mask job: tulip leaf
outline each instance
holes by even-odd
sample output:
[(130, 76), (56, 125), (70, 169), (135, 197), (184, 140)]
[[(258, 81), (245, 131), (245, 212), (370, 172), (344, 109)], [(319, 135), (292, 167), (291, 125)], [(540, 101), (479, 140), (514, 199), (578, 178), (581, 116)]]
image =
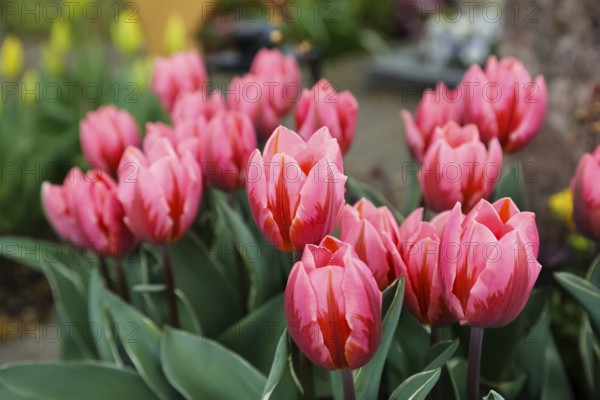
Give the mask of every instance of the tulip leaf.
[[(418, 167), (416, 163), (413, 164), (414, 173), (403, 173), (403, 177), (406, 176), (407, 182), (406, 188), (404, 191), (405, 197), (403, 209), (404, 215), (408, 215), (420, 206), (422, 201), (422, 193), (419, 180)], [(407, 166), (411, 164), (406, 164)]]
[(442, 341), (437, 343), (430, 348), (425, 356), (425, 361), (427, 364), (423, 370), (431, 370), (443, 367), (449, 359), (453, 356), (457, 349), (459, 345), (459, 339), (454, 340)]
[(592, 330), (588, 317), (584, 315), (579, 337), (579, 346), (584, 372), (590, 393), (594, 393), (600, 390), (600, 345)]
[(168, 400), (181, 398), (174, 388), (170, 385), (161, 369), (160, 358), (159, 354), (161, 333), (157, 326), (148, 318), (113, 294), (106, 290), (102, 290), (102, 299), (116, 327), (115, 332), (127, 355), (140, 375), (146, 383), (161, 400)]
[(0, 399), (19, 400), (32, 400), (32, 397), (29, 397), (22, 395), (10, 390), (9, 388), (3, 385), (0, 385)]
[(555, 343), (554, 339), (550, 338), (549, 344), (546, 348), (545, 361), (544, 359), (545, 369), (545, 377), (541, 395), (541, 400), (568, 400), (574, 398), (570, 388), (570, 384)]
[(485, 400), (505, 400), (504, 397), (503, 397), (495, 391), (493, 390), (492, 390), (488, 393), (489, 394), (482, 399)]
[(290, 352), (289, 339), (287, 331), (286, 329), (282, 334), (279, 340), (271, 369), (268, 376), (266, 384), (261, 397), (262, 400), (269, 400), (275, 389), (281, 380), (288, 366), (288, 360), (290, 356)]
[(385, 206), (390, 210), (398, 222), (402, 222), (404, 218), (396, 206), (389, 201), (385, 196), (372, 187), (365, 183), (357, 180), (349, 176), (346, 183), (347, 192), (346, 193), (347, 200), (349, 204), (353, 204), (362, 198), (365, 198), (374, 204), (376, 207)]
[(533, 179), (529, 176), (531, 171), (529, 171), (526, 175), (523, 169), (521, 163), (514, 163), (509, 166), (504, 166), (502, 175), (497, 184), (493, 198), (495, 200), (506, 197), (510, 197), (516, 205), (521, 211), (529, 210), (526, 186), (527, 179)]
[(449, 361), (447, 365), (455, 400), (465, 399), (467, 390), (466, 391), (467, 372), (468, 366), (467, 361), (461, 358), (454, 358)]
[(588, 314), (593, 327), (596, 332), (600, 332), (600, 289), (599, 289), (589, 282), (573, 274), (566, 272), (558, 272), (554, 275), (559, 284), (574, 297), (585, 310)]
[(402, 400), (406, 399), (417, 400), (425, 400), (439, 379), (442, 370), (438, 368), (434, 370), (421, 372), (410, 377), (406, 380), (398, 387), (394, 391), (390, 397), (390, 400)]
[(165, 374), (173, 386), (189, 400), (204, 399), (222, 400), (235, 399), (259, 399), (268, 380), (244, 359), (212, 340), (167, 327), (163, 334), (161, 342), (161, 357)]
[(392, 287), (395, 287), (395, 296), (383, 320), (381, 334), (381, 339), (379, 347), (373, 357), (367, 364), (356, 371), (355, 378), (355, 382), (357, 398), (377, 398), (384, 366), (389, 350), (394, 338), (401, 312), (404, 295), (404, 283), (403, 278), (399, 278)]
[(121, 369), (109, 364), (92, 361), (70, 362), (41, 362), (37, 361), (33, 363), (19, 363), (6, 365), (0, 368), (0, 383), (8, 389), (28, 398), (50, 400), (80, 399), (91, 400), (128, 400), (135, 399), (154, 400), (158, 399), (146, 385), (139, 375), (130, 369)]

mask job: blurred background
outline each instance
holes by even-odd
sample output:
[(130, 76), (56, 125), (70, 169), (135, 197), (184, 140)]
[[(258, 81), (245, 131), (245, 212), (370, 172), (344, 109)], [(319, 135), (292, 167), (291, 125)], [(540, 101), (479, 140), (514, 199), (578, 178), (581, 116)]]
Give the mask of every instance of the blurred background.
[[(120, 1), (116, 0), (0, 0), (0, 235), (23, 235), (54, 239), (40, 207), (40, 185), (44, 181), (60, 182), (73, 165), (85, 166), (79, 144), (79, 122), (87, 112), (110, 102), (130, 111), (139, 123), (169, 119), (149, 89), (153, 57), (193, 48), (203, 52), (212, 82), (223, 92), (232, 76), (246, 72), (255, 53), (262, 47), (277, 47), (295, 55), (303, 70), (303, 86), (311, 86), (318, 77), (325, 77), (340, 90), (351, 90), (360, 104), (356, 139), (346, 159), (348, 175), (369, 182), (401, 208), (411, 193), (407, 165), (410, 161), (399, 117), (401, 107), (413, 112), (423, 90), (441, 80), (451, 85), (459, 82), (466, 67), (473, 63), (483, 64), (490, 54), (517, 56), (533, 75), (544, 74), (548, 87), (548, 113), (542, 131), (526, 149), (505, 159), (505, 168), (519, 163), (524, 171), (530, 209), (537, 213), (542, 239), (540, 261), (548, 273), (566, 267), (566, 259), (576, 253), (584, 271), (595, 250), (586, 241), (569, 240), (572, 230), (568, 202), (558, 194), (567, 186), (579, 156), (599, 144), (600, 120), (600, 16), (598, 0), (504, 0), (483, 1), (419, 0), (169, 0)], [(34, 339), (45, 322), (52, 320), (52, 296), (45, 278), (28, 268), (0, 259), (0, 364), (20, 359), (57, 358), (57, 344)], [(568, 359), (570, 346), (576, 346), (579, 312), (572, 303), (557, 297), (553, 321), (562, 355)], [(23, 340), (20, 330), (27, 330), (31, 340)], [(568, 371), (576, 382), (578, 371)]]

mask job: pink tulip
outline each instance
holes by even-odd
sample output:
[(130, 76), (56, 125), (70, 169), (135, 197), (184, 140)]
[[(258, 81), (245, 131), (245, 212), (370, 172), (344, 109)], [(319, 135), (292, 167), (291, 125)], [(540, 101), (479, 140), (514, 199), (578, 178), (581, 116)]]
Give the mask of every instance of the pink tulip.
[(352, 251), (351, 246), (327, 235), (319, 245), (308, 245), (304, 250), (301, 260), (294, 265), (290, 274), (285, 293), (285, 311), (290, 335), (303, 353), (313, 362), (321, 367), (331, 370), (344, 369), (356, 369), (366, 364), (372, 357), (379, 346), (381, 329), (382, 295), (373, 276), (368, 268)]
[(398, 226), (394, 217), (388, 208), (384, 206), (377, 208), (367, 199), (363, 198), (353, 206), (345, 205), (341, 218), (340, 227), (340, 239), (345, 242), (350, 243), (360, 259), (369, 267), (377, 282), (380, 290), (387, 288), (400, 274), (403, 269), (402, 260), (397, 248), (398, 242)]
[(83, 152), (87, 160), (112, 175), (115, 175), (122, 155), (125, 150), (128, 146), (134, 146), (139, 147), (141, 140), (138, 128), (135, 121), (127, 111), (119, 109), (112, 105), (101, 106), (97, 111), (88, 112), (85, 118), (80, 122), (80, 139)]
[(339, 220), (344, 203), (344, 185), (347, 178), (343, 172), (342, 156), (338, 143), (330, 134), (327, 128), (323, 127), (306, 142), (294, 132), (280, 126), (268, 140), (262, 153), (257, 149), (251, 155), (247, 170), (247, 192), (251, 210), (257, 225), (268, 240), (275, 246), (284, 251), (298, 251), (306, 245), (319, 243), (322, 238), (334, 230)]
[(183, 236), (194, 220), (197, 214), (202, 190), (202, 175), (199, 165), (190, 152), (186, 152), (180, 157), (167, 138), (161, 138), (143, 153), (138, 148), (128, 147), (119, 166), (119, 182), (118, 197), (125, 210), (125, 222), (130, 229), (139, 239), (158, 244), (162, 244), (177, 240)]
[(502, 162), (502, 151), (496, 138), (491, 140), (488, 149), (479, 140), (479, 136), (475, 125), (469, 125), (462, 127), (451, 121), (442, 127), (436, 129), (434, 142), (426, 154), (420, 172), (420, 184), (423, 195), (428, 207), (435, 211), (442, 211), (450, 209), (457, 202), (461, 202), (466, 212), (472, 208), (480, 199), (489, 197), (500, 177)]
[(208, 121), (220, 111), (225, 109), (226, 105), (225, 99), (221, 93), (217, 91), (211, 94), (208, 94), (202, 91), (195, 91), (197, 92), (186, 93), (181, 96), (175, 103), (171, 116), (175, 125), (186, 120), (195, 120), (200, 117), (204, 117)]
[(482, 199), (463, 220), (460, 203), (456, 205), (449, 216), (441, 239), (440, 272), (442, 291), (450, 312), (463, 325), (469, 325), (483, 328), (504, 326), (513, 321), (523, 309), (542, 267), (536, 260), (539, 247), (539, 238), (534, 214), (530, 212), (520, 212), (510, 198), (503, 198), (492, 204)]
[(203, 147), (203, 168), (205, 176), (210, 184), (223, 190), (233, 191), (245, 186), (245, 169), (251, 153), (257, 148), (256, 135), (252, 123), (246, 114), (235, 111), (223, 111), (215, 116), (209, 124)]
[(347, 152), (353, 140), (356, 128), (356, 121), (358, 110), (358, 103), (352, 94), (348, 91), (337, 93), (327, 80), (321, 79), (315, 84), (311, 90), (303, 90), (302, 95), (296, 107), (295, 117), (296, 127), (300, 136), (307, 140), (316, 131), (323, 126), (327, 126), (333, 137), (337, 139), (343, 154)]
[(573, 194), (573, 214), (575, 223), (578, 230), (583, 234), (594, 240), (600, 240), (600, 187), (597, 180), (600, 176), (600, 146), (591, 154), (585, 154), (579, 162), (575, 173), (571, 181), (571, 190)]
[(173, 127), (167, 125), (163, 123), (148, 123), (146, 127), (146, 135), (144, 139), (143, 146), (144, 151), (148, 152), (155, 142), (162, 138), (166, 138), (181, 157), (186, 152), (190, 152), (201, 166), (202, 160), (202, 142), (207, 130), (208, 124), (202, 116), (196, 119), (187, 119), (180, 122)]
[(419, 208), (411, 213), (404, 221), (399, 228), (399, 248), (403, 263), (402, 275), (405, 276), (405, 302), (410, 311), (421, 323), (436, 326), (443, 326), (452, 323), (454, 319), (449, 311), (442, 294), (442, 286), (438, 276), (439, 270), (438, 260), (440, 239), (447, 219), (449, 215), (449, 211), (439, 214), (429, 222), (423, 221), (423, 209)]
[(78, 168), (73, 168), (69, 173), (62, 186), (52, 185), (46, 182), (42, 187), (42, 194), (44, 206), (51, 222), (61, 237), (82, 247), (91, 247), (100, 254), (113, 257), (119, 257), (133, 248), (136, 243), (136, 239), (123, 222), (123, 208), (117, 197), (117, 186), (111, 177), (99, 170), (91, 170), (84, 176)]
[(287, 88), (292, 92), (296, 91), (299, 92), (301, 88), (301, 74), (297, 63), (293, 55), (285, 55), (276, 49), (269, 49), (263, 48), (258, 52), (253, 60), (250, 70), (250, 74), (268, 79), (271, 82), (279, 84), (285, 93)]
[(207, 75), (203, 61), (200, 55), (195, 51), (188, 51), (175, 54), (169, 57), (159, 57), (155, 62), (152, 80), (152, 89), (158, 96), (164, 108), (171, 112), (175, 104), (179, 97), (186, 93), (194, 92), (205, 89), (207, 82)]
[(535, 135), (542, 125), (546, 110), (547, 92), (544, 78), (538, 75), (533, 83), (530, 75), (521, 62), (512, 57), (506, 57), (498, 61), (495, 56), (490, 56), (487, 61), (484, 72), (479, 66), (474, 65), (466, 72), (461, 85), (465, 93), (465, 122), (477, 124), (482, 139), (488, 144), (493, 138), (497, 138), (505, 152), (515, 152), (527, 144)]
[(438, 83), (435, 90), (428, 89), (423, 94), (417, 109), (415, 118), (405, 109), (401, 110), (401, 117), (403, 121), (406, 140), (410, 151), (414, 159), (418, 161), (422, 161), (428, 149), (431, 145), (433, 141), (435, 129), (442, 126), (451, 121), (462, 124), (463, 120), (463, 101), (460, 89), (449, 90), (443, 83)]

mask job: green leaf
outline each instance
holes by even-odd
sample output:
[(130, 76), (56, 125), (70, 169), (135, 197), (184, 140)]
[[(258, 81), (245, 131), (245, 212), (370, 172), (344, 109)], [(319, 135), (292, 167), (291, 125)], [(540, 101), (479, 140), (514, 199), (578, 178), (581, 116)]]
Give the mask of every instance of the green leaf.
[(288, 359), (290, 355), (289, 340), (287, 330), (285, 330), (282, 334), (279, 340), (271, 369), (268, 376), (266, 384), (261, 397), (262, 400), (269, 400), (273, 392), (279, 383), (285, 372), (288, 365)]
[(467, 373), (468, 365), (465, 359), (460, 358), (454, 358), (449, 361), (447, 365), (454, 396), (456, 400), (466, 399), (466, 389)]
[(514, 163), (511, 165), (503, 168), (503, 173), (497, 185), (493, 198), (496, 200), (505, 197), (510, 197), (521, 211), (527, 210), (529, 209), (528, 204), (527, 193), (525, 184), (529, 178), (528, 174), (533, 171), (527, 171), (528, 175), (524, 173), (521, 163)]
[(590, 393), (594, 393), (600, 389), (600, 346), (597, 338), (595, 337), (590, 324), (589, 318), (584, 316), (581, 326), (579, 338), (579, 348), (586, 380)]
[(544, 400), (568, 400), (574, 398), (570, 388), (570, 383), (563, 365), (553, 338), (551, 338), (549, 344), (546, 349), (545, 360), (545, 376), (541, 399)]
[(147, 386), (137, 373), (128, 369), (120, 369), (111, 365), (92, 361), (80, 362), (38, 362), (32, 363), (26, 363), (10, 364), (0, 368), (0, 382), (10, 390), (24, 396), (36, 399), (53, 400), (78, 399), (93, 400), (127, 400), (136, 399), (153, 400), (158, 399)]
[(404, 202), (403, 211), (404, 215), (408, 215), (416, 209), (421, 205), (422, 198), (422, 194), (420, 186), (418, 171), (418, 167), (416, 163), (414, 163), (414, 173), (407, 173), (406, 175), (408, 180), (406, 189), (404, 192), (406, 197)]
[(390, 398), (390, 400), (425, 400), (430, 391), (431, 391), (437, 382), (442, 371), (439, 368), (431, 371), (425, 371), (412, 376), (395, 389)]
[(120, 356), (117, 344), (113, 332), (113, 324), (106, 310), (103, 305), (102, 298), (104, 289), (98, 271), (94, 270), (90, 278), (89, 293), (88, 310), (90, 323), (94, 324), (102, 329), (102, 333), (95, 343), (98, 355), (102, 360), (114, 363), (121, 368), (124, 364)]
[(505, 400), (502, 396), (493, 390), (491, 390), (488, 394), (488, 395), (483, 398), (483, 400)]
[(268, 380), (263, 375), (238, 355), (228, 350), (212, 340), (177, 330), (168, 328), (164, 331), (161, 343), (161, 357), (165, 374), (173, 386), (189, 400), (206, 399), (220, 400), (237, 399), (259, 399)]
[(459, 345), (459, 339), (454, 339), (456, 340), (442, 341), (437, 343), (430, 348), (427, 353), (425, 357), (426, 366), (425, 366), (424, 370), (431, 370), (443, 367), (449, 359), (453, 356), (457, 349)]
[(378, 395), (381, 378), (386, 358), (392, 343), (401, 312), (404, 294), (404, 283), (403, 278), (399, 278), (395, 284), (396, 288), (395, 295), (391, 305), (382, 323), (381, 339), (379, 347), (373, 357), (367, 364), (356, 371), (355, 382), (357, 398), (373, 399)]
[(555, 272), (555, 277), (562, 287), (574, 297), (585, 310), (588, 314), (591, 322), (596, 332), (600, 332), (600, 290), (589, 282), (573, 274), (566, 272)]

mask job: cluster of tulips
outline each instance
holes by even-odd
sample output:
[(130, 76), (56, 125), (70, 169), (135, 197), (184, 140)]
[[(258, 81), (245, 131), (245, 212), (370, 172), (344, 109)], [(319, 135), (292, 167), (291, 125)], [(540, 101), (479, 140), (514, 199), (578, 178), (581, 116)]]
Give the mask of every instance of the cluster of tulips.
[[(252, 216), (261, 233), (280, 251), (293, 252), (295, 262), (287, 279), (285, 307), (289, 333), (302, 353), (314, 363), (329, 370), (342, 370), (345, 383), (352, 383), (351, 371), (367, 364), (379, 347), (382, 321), (382, 292), (399, 279), (405, 280), (405, 304), (419, 321), (433, 330), (458, 322), (473, 327), (471, 357), (479, 358), (483, 328), (504, 326), (514, 320), (523, 309), (542, 266), (537, 261), (539, 241), (534, 213), (520, 211), (510, 197), (488, 202), (501, 169), (502, 153), (516, 151), (528, 142), (539, 129), (545, 112), (546, 92), (543, 77), (532, 81), (522, 64), (513, 58), (489, 59), (484, 71), (474, 65), (457, 88), (451, 91), (442, 84), (424, 93), (415, 118), (403, 109), (406, 137), (414, 158), (422, 163), (420, 181), (427, 209), (439, 213), (427, 222), (423, 208), (416, 209), (400, 223), (387, 206), (378, 207), (364, 197), (354, 204), (346, 204), (343, 155), (349, 150), (356, 128), (358, 104), (350, 92), (338, 92), (324, 79), (309, 90), (300, 90), (300, 72), (295, 60), (275, 50), (260, 50), (247, 75), (233, 79), (226, 95), (207, 91), (208, 78), (201, 58), (194, 52), (176, 54), (156, 61), (152, 87), (172, 119), (172, 125), (148, 122), (143, 140), (134, 119), (125, 111), (109, 105), (89, 113), (81, 123), (81, 145), (86, 158), (94, 168), (84, 173), (74, 167), (61, 185), (43, 184), (42, 197), (47, 215), (58, 234), (67, 241), (96, 250), (101, 255), (119, 259), (141, 242), (162, 245), (179, 240), (195, 222), (206, 186), (232, 192), (245, 187)], [(584, 185), (589, 167), (600, 168), (600, 157), (587, 156), (575, 185)], [(279, 125), (282, 118), (295, 106), (296, 132)], [(581, 191), (582, 203), (598, 192), (593, 186)], [(165, 253), (165, 283), (173, 285)], [(477, 370), (470, 384), (477, 398)], [(352, 398), (351, 384), (347, 384), (347, 397)], [(448, 177), (450, 166), (456, 173)]]

